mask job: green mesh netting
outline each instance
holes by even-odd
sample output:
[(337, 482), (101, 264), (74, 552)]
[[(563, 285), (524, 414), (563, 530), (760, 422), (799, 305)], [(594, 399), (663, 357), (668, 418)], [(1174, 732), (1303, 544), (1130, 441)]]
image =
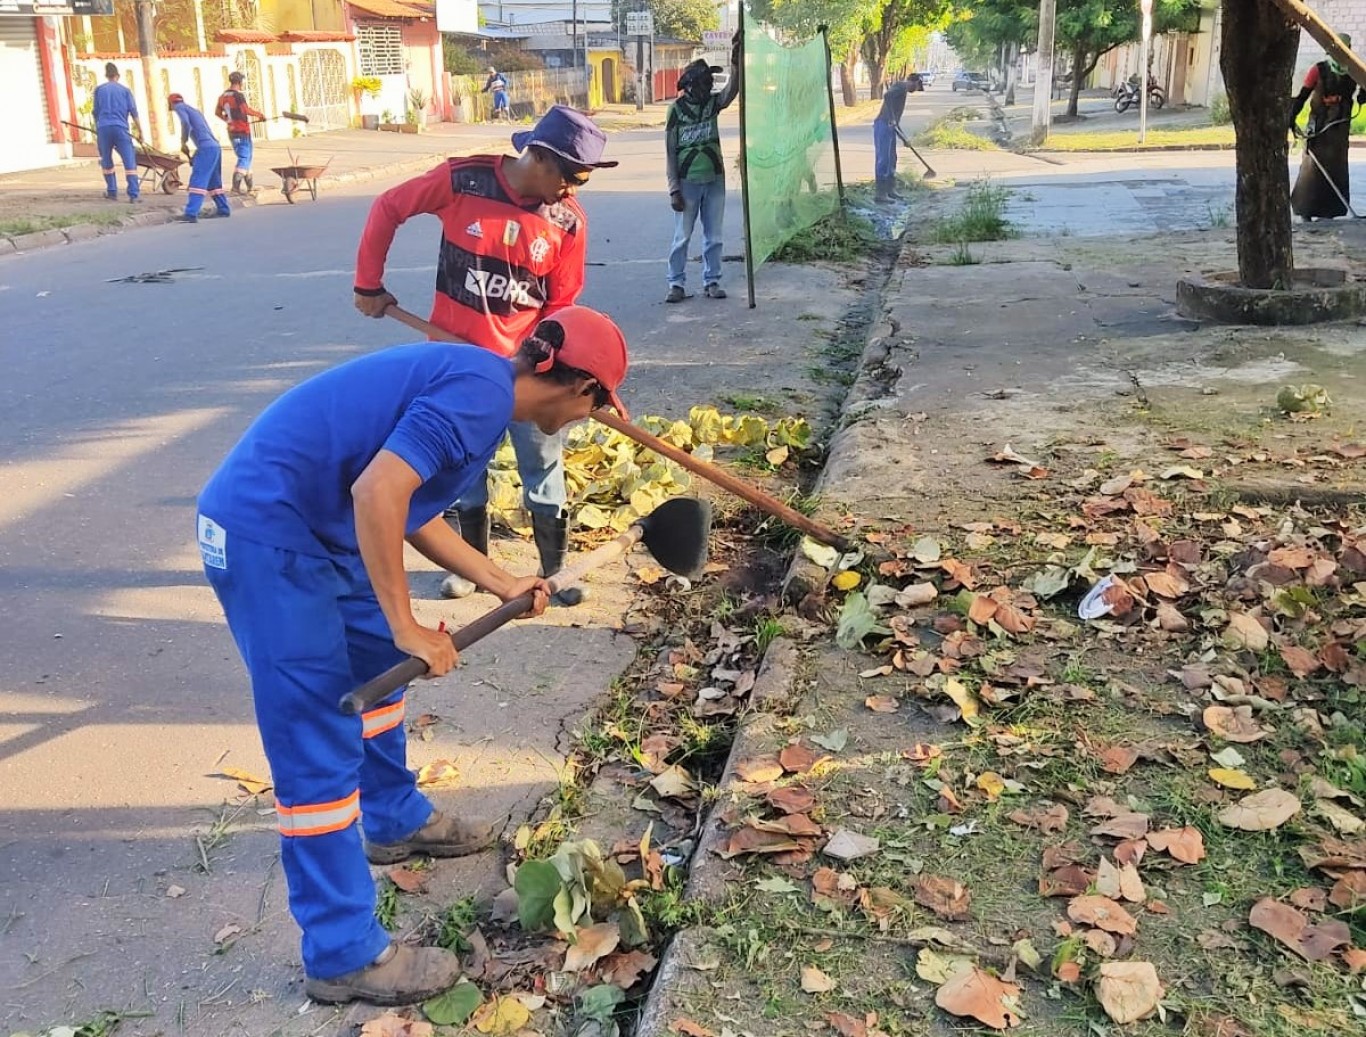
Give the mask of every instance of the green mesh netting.
[(742, 102), (745, 106), (746, 177), (749, 191), (750, 245), (753, 264), (756, 268), (795, 234), (839, 207), (836, 166), (828, 96), (830, 70), (823, 40), (819, 37), (799, 47), (782, 46), (747, 9), (744, 24), (745, 61)]

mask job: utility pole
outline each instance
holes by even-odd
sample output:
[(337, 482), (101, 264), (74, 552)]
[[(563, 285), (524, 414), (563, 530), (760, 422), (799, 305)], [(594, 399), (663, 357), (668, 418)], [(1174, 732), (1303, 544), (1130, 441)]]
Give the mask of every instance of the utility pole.
[(151, 136), (150, 146), (158, 150), (163, 150), (161, 146), (163, 110), (159, 100), (164, 104), (164, 98), (158, 98), (156, 69), (157, 49), (155, 31), (154, 5), (152, 0), (135, 0), (135, 9), (139, 49), (148, 105), (148, 126)]
[(1138, 140), (1140, 144), (1146, 142), (1147, 118), (1148, 114), (1149, 68), (1151, 53), (1152, 19), (1152, 0), (1140, 0), (1142, 20), (1141, 25), (1141, 37), (1140, 60), (1141, 66), (1140, 91), (1140, 126)]
[[(644, 34), (636, 34), (636, 70), (637, 74), (636, 107), (638, 111), (643, 111), (645, 103), (644, 41)], [(644, 2), (638, 2), (636, 6), (636, 12), (644, 12)]]
[(572, 7), (572, 51), (573, 55), (572, 64), (575, 68), (579, 68), (578, 26), (578, 0), (573, 0)]
[(1053, 64), (1055, 33), (1056, 0), (1040, 0), (1037, 54), (1037, 69), (1034, 91), (1034, 101), (1031, 138), (1035, 145), (1042, 144), (1048, 137), (1051, 121), (1051, 103), (1053, 79)]

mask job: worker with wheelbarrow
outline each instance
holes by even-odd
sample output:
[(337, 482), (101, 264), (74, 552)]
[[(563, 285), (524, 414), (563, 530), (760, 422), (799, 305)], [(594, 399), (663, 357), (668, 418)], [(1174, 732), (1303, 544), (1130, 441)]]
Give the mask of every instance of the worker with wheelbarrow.
[[(231, 217), (231, 209), (225, 196), (222, 184), (222, 150), (202, 112), (188, 104), (180, 93), (173, 93), (168, 96), (169, 109), (177, 116), (181, 126), (181, 151), (192, 160), (186, 207), (178, 222), (197, 223), (206, 196), (213, 199), (217, 217)], [(188, 143), (192, 138), (196, 149), (191, 157)]]
[(120, 75), (117, 67), (112, 61), (105, 64), (106, 82), (94, 89), (92, 114), (95, 122), (97, 144), (107, 200), (117, 201), (118, 191), (114, 157), (116, 151), (121, 159), (125, 174), (127, 195), (130, 203), (138, 202), (140, 194), (140, 183), (134, 138), (129, 132), (130, 118), (138, 139), (142, 135), (136, 100), (131, 90), (119, 82)]

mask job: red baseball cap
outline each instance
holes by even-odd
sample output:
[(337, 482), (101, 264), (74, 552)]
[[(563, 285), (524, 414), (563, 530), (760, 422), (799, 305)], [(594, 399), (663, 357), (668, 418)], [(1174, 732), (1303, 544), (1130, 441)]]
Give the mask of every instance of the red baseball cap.
[(607, 316), (588, 307), (570, 306), (556, 311), (542, 320), (542, 324), (550, 322), (558, 324), (564, 333), (563, 344), (537, 370), (543, 373), (556, 363), (579, 369), (593, 376), (608, 393), (610, 405), (624, 418), (629, 418), (628, 412), (616, 392), (626, 377), (628, 362), (626, 339), (620, 328)]

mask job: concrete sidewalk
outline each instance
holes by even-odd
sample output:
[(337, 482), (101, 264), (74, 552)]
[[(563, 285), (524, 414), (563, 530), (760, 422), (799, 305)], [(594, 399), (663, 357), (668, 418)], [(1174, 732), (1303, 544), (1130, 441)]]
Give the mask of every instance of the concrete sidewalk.
[[(510, 134), (532, 124), (436, 123), (417, 134), (389, 133), (353, 129), (303, 135), (290, 141), (257, 142), (253, 162), (256, 190), (251, 199), (232, 198), (233, 205), (285, 202), (274, 169), (295, 164), (326, 165), (326, 172), (319, 182), (320, 194), (331, 184), (345, 184), (423, 171), (445, 156), (510, 150)], [(152, 190), (152, 185), (144, 182), (142, 200), (135, 206), (105, 201), (97, 159), (75, 159), (53, 167), (0, 176), (0, 254), (64, 244), (134, 227), (167, 223), (184, 208), (184, 187), (170, 194)], [(615, 132), (663, 125), (668, 106), (651, 105), (640, 111), (629, 105), (609, 105), (593, 116), (606, 132)], [(224, 150), (224, 181), (230, 185), (234, 156)], [(180, 168), (182, 183), (188, 179), (188, 164)], [(295, 201), (309, 199), (306, 192)]]

